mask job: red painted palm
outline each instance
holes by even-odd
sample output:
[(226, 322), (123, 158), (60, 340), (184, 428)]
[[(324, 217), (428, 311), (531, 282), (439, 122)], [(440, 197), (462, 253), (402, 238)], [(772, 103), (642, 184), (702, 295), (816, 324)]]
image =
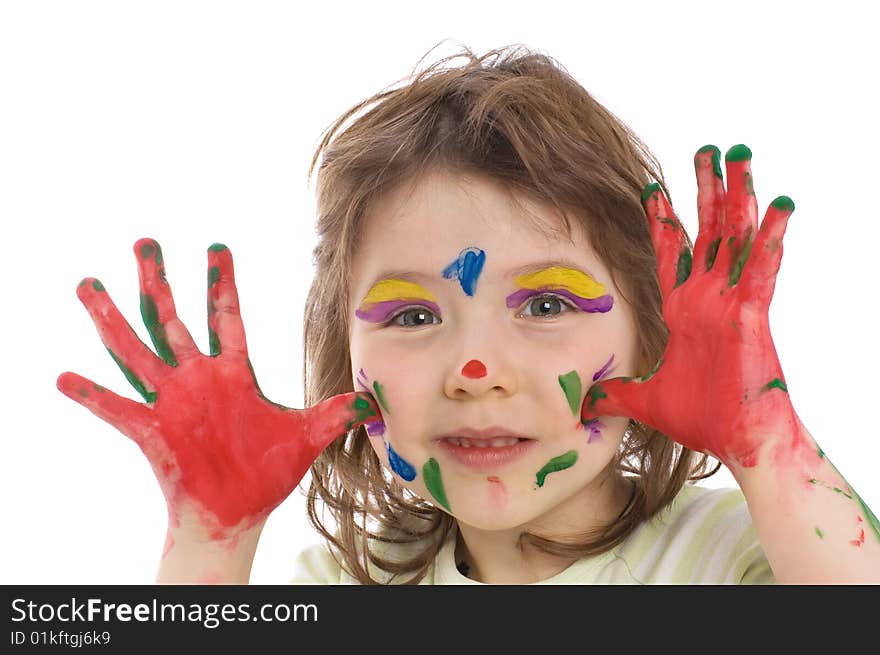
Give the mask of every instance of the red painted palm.
[(598, 383), (589, 390), (582, 407), (582, 421), (601, 415), (626, 416), (654, 427), (689, 448), (712, 454), (729, 465), (754, 466), (759, 448), (769, 435), (794, 434), (801, 438), (769, 327), (768, 312), (782, 255), (782, 239), (794, 204), (785, 196), (775, 198), (758, 229), (757, 204), (750, 167), (751, 153), (743, 144), (729, 149), (725, 158), (728, 185), (725, 192), (720, 163), (720, 151), (712, 145), (700, 149), (695, 156), (698, 197), (699, 233), (692, 253), (683, 229), (658, 184), (649, 185), (642, 194), (658, 264), (658, 274), (663, 300), (663, 316), (671, 334), (664, 354), (652, 373), (640, 378), (618, 378)]
[(335, 438), (379, 412), (369, 395), (352, 393), (336, 396), (302, 412), (273, 403), (262, 395), (250, 365), (234, 279), (232, 256), (226, 247), (215, 243), (208, 251), (208, 316), (211, 356), (201, 353), (183, 323), (178, 319), (158, 243), (148, 238), (135, 243), (140, 282), (142, 314), (157, 353), (149, 349), (126, 322), (99, 281), (91, 278), (82, 281), (76, 292), (90, 314), (108, 351), (146, 402), (142, 404), (120, 396), (74, 373), (62, 373), (57, 388), (135, 441), (147, 457), (165, 495), (172, 524), (195, 522), (213, 538), (229, 537), (263, 519), (292, 492), (319, 453)]

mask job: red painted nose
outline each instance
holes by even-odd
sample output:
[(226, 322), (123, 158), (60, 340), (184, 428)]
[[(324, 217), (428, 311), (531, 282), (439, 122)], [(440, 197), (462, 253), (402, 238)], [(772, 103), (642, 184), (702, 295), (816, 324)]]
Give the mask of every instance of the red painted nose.
[(485, 365), (478, 360), (470, 360), (462, 369), (461, 373), (465, 377), (475, 379), (485, 377), (487, 373)]

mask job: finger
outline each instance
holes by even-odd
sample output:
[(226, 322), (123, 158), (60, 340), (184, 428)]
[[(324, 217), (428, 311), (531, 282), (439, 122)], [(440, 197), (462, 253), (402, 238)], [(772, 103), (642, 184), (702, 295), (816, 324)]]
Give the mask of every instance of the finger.
[(790, 217), (794, 210), (794, 202), (788, 196), (779, 196), (769, 205), (738, 284), (739, 291), (746, 302), (754, 301), (765, 307), (769, 306), (774, 291), (776, 279), (781, 263), (783, 248), (782, 242)]
[(692, 260), (690, 246), (685, 232), (661, 188), (658, 183), (652, 183), (644, 188), (642, 199), (649, 222), (649, 227), (657, 261), (658, 276), (663, 299), (668, 298), (670, 292), (685, 281), (690, 276)]
[(88, 379), (71, 372), (64, 372), (57, 378), (56, 386), (61, 392), (93, 413), (142, 446), (148, 439), (152, 429), (153, 422), (150, 410), (144, 405), (120, 396)]
[(722, 237), (714, 268), (719, 274), (728, 278), (728, 287), (737, 283), (757, 232), (757, 204), (751, 170), (752, 152), (744, 145), (740, 144), (730, 148), (725, 155), (727, 186), (725, 198), (725, 213)]
[(194, 357), (200, 352), (190, 334), (177, 315), (169, 284), (166, 279), (161, 250), (158, 243), (152, 239), (140, 239), (135, 243), (134, 250), (137, 259), (141, 293), (141, 313), (149, 334), (159, 356), (169, 365), (177, 366), (179, 360)]
[(375, 401), (369, 393), (351, 392), (334, 396), (308, 409), (298, 413), (304, 418), (305, 424), (303, 429), (307, 442), (313, 450), (315, 456), (323, 450), (336, 438), (364, 424), (374, 424), (382, 421), (380, 410)]
[(694, 161), (698, 192), (697, 197), (697, 207), (699, 231), (695, 244), (693, 255), (695, 264), (700, 272), (712, 270), (723, 230), (725, 207), (725, 193), (720, 161), (720, 151), (715, 145), (707, 145), (696, 152)]
[(648, 396), (645, 392), (641, 381), (637, 378), (613, 378), (592, 385), (587, 392), (581, 407), (581, 423), (585, 424), (592, 419), (602, 416), (618, 416), (627, 417), (652, 426), (650, 413), (647, 401)]
[(241, 317), (238, 296), (234, 278), (234, 271), (232, 255), (228, 248), (222, 244), (216, 243), (208, 248), (208, 321), (210, 353), (213, 357), (223, 352), (237, 352), (247, 356), (247, 348), (244, 327)]
[(77, 296), (86, 308), (96, 327), (102, 342), (127, 379), (146, 401), (152, 403), (156, 397), (156, 382), (160, 379), (165, 365), (139, 338), (117, 308), (99, 280), (92, 278), (86, 278), (77, 286)]

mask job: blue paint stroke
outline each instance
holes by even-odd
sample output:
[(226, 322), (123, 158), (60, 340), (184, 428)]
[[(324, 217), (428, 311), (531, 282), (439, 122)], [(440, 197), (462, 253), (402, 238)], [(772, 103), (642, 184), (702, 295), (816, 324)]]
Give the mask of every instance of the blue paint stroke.
[(395, 452), (389, 442), (385, 442), (390, 468), (403, 479), (409, 482), (415, 479), (416, 473), (414, 467)]
[(442, 273), (443, 277), (447, 279), (458, 279), (463, 289), (468, 296), (473, 296), (477, 280), (481, 272), (485, 262), (486, 256), (485, 252), (478, 248), (472, 247), (464, 250), (459, 254), (458, 258), (445, 268)]

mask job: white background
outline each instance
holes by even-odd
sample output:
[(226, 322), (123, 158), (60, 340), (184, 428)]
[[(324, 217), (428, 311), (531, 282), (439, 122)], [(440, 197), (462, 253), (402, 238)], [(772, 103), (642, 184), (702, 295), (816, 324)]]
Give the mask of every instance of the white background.
[[(156, 237), (163, 249), (179, 312), (204, 349), (205, 248), (222, 241), (233, 251), (253, 364), (264, 392), (276, 402), (301, 407), (301, 316), (311, 271), (313, 199), (305, 174), (322, 130), (351, 105), (408, 75), (420, 57), (446, 38), (429, 61), (468, 45), (477, 53), (514, 42), (556, 57), (592, 94), (628, 123), (660, 158), (679, 214), (694, 237), (696, 220), (692, 155), (702, 145), (750, 145), (760, 210), (779, 194), (791, 195), (797, 206), (785, 238), (785, 254), (770, 315), (774, 337), (796, 410), (831, 459), (875, 512), (880, 508), (879, 431), (871, 413), (877, 404), (877, 248), (880, 241), (875, 156), (880, 145), (877, 16), (870, 3), (544, 2), (351, 3), (325, 2), (4, 2), (0, 11), (0, 224), (3, 230), (2, 407), (0, 583), (151, 583), (164, 539), (165, 504), (151, 471), (137, 446), (55, 390), (56, 375), (70, 369), (138, 399), (104, 349), (74, 289), (87, 274), (99, 277), (143, 340), (150, 342), (139, 319), (137, 278), (131, 246), (140, 236)], [(285, 582), (296, 551), (317, 539), (306, 521), (302, 496), (296, 491), (269, 519), (257, 552), (252, 582)], [(710, 487), (735, 484), (726, 471), (703, 483)]]

